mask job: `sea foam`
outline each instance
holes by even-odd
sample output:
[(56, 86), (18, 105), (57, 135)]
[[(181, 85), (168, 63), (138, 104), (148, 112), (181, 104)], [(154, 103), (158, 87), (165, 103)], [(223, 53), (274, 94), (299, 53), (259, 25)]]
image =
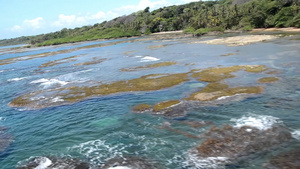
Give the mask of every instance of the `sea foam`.
[(295, 130), (291, 133), (292, 135), (292, 137), (298, 140), (300, 140), (300, 130)]
[(25, 79), (27, 79), (27, 77), (23, 77), (19, 78), (15, 78), (6, 80), (10, 82), (15, 81), (19, 81)]
[(37, 159), (39, 161), (36, 161), (40, 164), (36, 167), (34, 168), (36, 169), (45, 169), (51, 165), (52, 163), (53, 162), (49, 159), (45, 157), (41, 157)]
[(41, 79), (35, 80), (29, 83), (34, 84), (41, 84), (39, 85), (45, 88), (47, 88), (59, 85), (59, 86), (63, 86), (69, 83), (65, 81), (61, 81), (56, 79), (47, 79), (43, 78)]
[(236, 119), (234, 118), (229, 121), (235, 122), (235, 125), (232, 127), (240, 128), (244, 126), (248, 126), (256, 128), (260, 130), (266, 130), (272, 128), (273, 125), (276, 124), (282, 123), (279, 118), (271, 116), (264, 115), (260, 115), (250, 114), (249, 115), (241, 117), (242, 118)]
[(151, 62), (161, 60), (159, 59), (154, 57), (148, 56), (144, 56), (146, 57), (141, 58), (140, 62)]
[(124, 166), (118, 166), (114, 167), (110, 167), (107, 169), (131, 169), (131, 168)]
[(221, 169), (225, 168), (225, 163), (228, 162), (228, 158), (226, 157), (199, 157), (196, 152), (195, 152), (192, 151), (187, 154), (187, 161), (185, 162), (184, 163), (185, 166), (183, 167), (202, 169)]

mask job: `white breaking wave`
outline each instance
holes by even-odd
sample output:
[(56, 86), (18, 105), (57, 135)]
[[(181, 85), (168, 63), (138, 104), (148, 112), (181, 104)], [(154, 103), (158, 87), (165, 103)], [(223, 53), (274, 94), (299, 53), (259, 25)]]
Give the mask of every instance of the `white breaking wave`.
[(144, 56), (134, 56), (137, 58), (142, 58)]
[(5, 118), (4, 117), (0, 117), (0, 121), (5, 120)]
[(25, 79), (27, 79), (27, 77), (23, 77), (19, 78), (15, 78), (7, 80), (8, 81), (10, 82), (15, 81), (19, 81)]
[(117, 166), (115, 167), (110, 167), (107, 169), (133, 169), (125, 166)]
[(295, 130), (291, 133), (292, 135), (292, 137), (298, 140), (300, 140), (300, 130)]
[(35, 80), (29, 83), (34, 84), (38, 84), (39, 82), (41, 87), (42, 85), (44, 88), (48, 88), (53, 86), (57, 86), (58, 85), (63, 86), (69, 83), (69, 82), (57, 80), (58, 79), (47, 79), (43, 78), (41, 79)]
[(218, 98), (217, 99), (217, 100), (221, 100), (226, 99), (231, 97), (233, 96), (223, 96)]
[(62, 97), (56, 97), (50, 100), (53, 102), (63, 102), (65, 100), (60, 98)]
[(161, 60), (159, 59), (154, 57), (148, 56), (144, 56), (146, 57), (141, 58), (140, 62), (149, 62)]
[(187, 155), (187, 160), (184, 165), (186, 165), (193, 168), (202, 169), (221, 169), (225, 168), (225, 165), (224, 165), (228, 160), (228, 158), (226, 157), (199, 157), (196, 152), (189, 152)]
[(36, 168), (35, 166), (35, 169), (45, 169), (51, 165), (52, 163), (53, 162), (49, 159), (45, 157), (41, 157), (37, 159), (36, 159), (39, 164)]
[(244, 126), (247, 126), (254, 127), (260, 130), (266, 130), (270, 128), (275, 124), (279, 124), (282, 123), (279, 118), (271, 116), (264, 115), (260, 115), (250, 114), (251, 115), (240, 117), (242, 118), (236, 119), (235, 118), (230, 120), (231, 121), (237, 123), (232, 127), (240, 128)]

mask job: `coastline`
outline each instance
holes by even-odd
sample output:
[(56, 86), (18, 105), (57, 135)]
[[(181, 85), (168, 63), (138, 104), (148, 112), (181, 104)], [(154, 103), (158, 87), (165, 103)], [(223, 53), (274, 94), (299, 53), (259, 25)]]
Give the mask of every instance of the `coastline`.
[[(127, 39), (131, 39), (133, 40), (128, 40), (133, 42), (137, 41), (158, 40), (168, 40), (172, 39), (189, 38), (195, 37), (194, 35), (190, 33), (186, 33), (185, 34), (183, 30), (180, 30), (176, 31), (167, 31), (154, 33), (147, 35), (136, 36), (128, 37), (112, 38), (106, 39), (88, 40), (84, 41), (72, 42), (64, 43), (56, 45), (46, 45), (49, 46), (55, 46), (70, 45), (70, 44), (74, 45), (89, 42), (103, 41), (120, 39), (123, 40)], [(280, 33), (300, 33), (300, 28), (290, 27), (286, 27), (288, 28), (256, 28), (250, 31), (234, 30), (226, 30), (223, 32), (216, 32), (218, 31), (209, 32), (201, 36), (214, 36), (220, 34), (241, 33), (269, 33), (273, 32)], [(39, 46), (27, 44), (22, 46), (16, 48), (18, 48), (45, 47), (47, 46)], [(10, 47), (6, 49), (11, 49), (11, 47)], [(134, 38), (138, 38), (139, 39), (134, 39)]]

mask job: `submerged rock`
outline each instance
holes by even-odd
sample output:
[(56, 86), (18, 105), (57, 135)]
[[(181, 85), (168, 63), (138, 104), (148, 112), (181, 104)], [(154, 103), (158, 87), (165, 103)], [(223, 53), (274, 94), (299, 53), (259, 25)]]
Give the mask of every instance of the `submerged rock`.
[(208, 82), (218, 82), (223, 80), (226, 79), (235, 77), (235, 75), (232, 75), (232, 73), (243, 70), (247, 72), (256, 73), (260, 73), (268, 70), (268, 68), (266, 66), (262, 65), (238, 65), (234, 66), (224, 67), (213, 68), (209, 68), (202, 70), (192, 70), (191, 72), (192, 74), (193, 72), (192, 77), (196, 78), (200, 78), (197, 80), (201, 81)]
[(153, 169), (160, 168), (156, 162), (145, 159), (140, 157), (127, 156), (123, 158), (115, 158), (110, 160), (103, 165), (102, 164), (101, 168), (106, 169), (143, 169)]
[(211, 83), (208, 85), (200, 91), (193, 94), (188, 98), (186, 99), (189, 100), (204, 101), (221, 100), (226, 98), (232, 96), (240, 94), (259, 94), (263, 92), (263, 87), (259, 86), (245, 87), (241, 87), (229, 88), (229, 86), (225, 84), (217, 83)]
[(137, 71), (144, 70), (154, 68), (169, 66), (177, 64), (176, 62), (161, 62), (159, 63), (151, 64), (143, 66), (136, 67), (130, 68), (124, 68), (120, 70), (126, 72)]
[(165, 117), (181, 117), (186, 115), (187, 111), (186, 112), (187, 108), (186, 105), (184, 105), (181, 101), (177, 100), (169, 100), (171, 101), (167, 101), (159, 103), (153, 106), (146, 104), (140, 104), (136, 106), (131, 110), (136, 113), (143, 113), (146, 111), (151, 114), (156, 115), (161, 115)]
[(198, 157), (201, 158), (222, 157), (226, 157), (226, 161), (224, 161), (224, 165), (226, 163), (237, 162), (243, 160), (253, 154), (266, 151), (275, 146), (277, 146), (292, 139), (291, 133), (286, 128), (279, 126), (273, 126), (270, 128), (263, 130), (261, 130), (255, 127), (247, 126), (237, 127), (233, 127), (229, 125), (225, 125), (221, 128), (213, 127), (201, 137), (205, 137), (205, 140), (203, 143), (196, 148)]
[(298, 147), (298, 149), (283, 153), (276, 156), (271, 159), (270, 159), (269, 163), (264, 165), (265, 168), (268, 169), (299, 169), (300, 167), (300, 150)]
[(275, 82), (279, 80), (279, 78), (275, 77), (264, 77), (266, 78), (261, 78), (257, 81), (260, 83), (271, 83)]
[(67, 158), (46, 157), (33, 157), (35, 158), (30, 158), (30, 159), (25, 162), (27, 163), (16, 167), (18, 169), (55, 169), (53, 168), (62, 169), (92, 169), (92, 167), (87, 163), (81, 161), (77, 159)]
[(211, 125), (214, 123), (210, 121), (183, 121), (182, 124), (187, 125), (193, 128), (199, 128)]
[(84, 66), (97, 64), (101, 63), (106, 60), (108, 59), (104, 58), (100, 58), (94, 57), (92, 61), (85, 62), (81, 63), (74, 64), (74, 66)]
[(4, 152), (10, 145), (12, 141), (13, 143), (13, 136), (7, 133), (4, 132), (8, 129), (5, 127), (0, 127), (0, 153)]
[(149, 46), (146, 48), (154, 50), (157, 49), (161, 48), (172, 45), (170, 44), (165, 44), (167, 45), (163, 45)]

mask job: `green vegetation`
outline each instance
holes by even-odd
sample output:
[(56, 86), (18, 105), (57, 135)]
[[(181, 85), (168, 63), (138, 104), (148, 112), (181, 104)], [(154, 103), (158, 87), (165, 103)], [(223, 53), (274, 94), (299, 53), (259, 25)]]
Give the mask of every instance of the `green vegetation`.
[(137, 36), (144, 34), (146, 35), (157, 32), (166, 31), (184, 30), (184, 33), (190, 33), (199, 36), (211, 31), (223, 31), (228, 29), (249, 30), (256, 28), (285, 27), (300, 27), (300, 0), (220, 0), (218, 1), (202, 1), (176, 6), (171, 6), (158, 9), (150, 12), (148, 7), (144, 10), (139, 11), (129, 15), (116, 18), (110, 21), (106, 21), (102, 23), (98, 23), (92, 26), (84, 26), (80, 28), (69, 29), (65, 28), (60, 31), (34, 36), (23, 37), (11, 39), (1, 40), (0, 45), (5, 45), (22, 44), (28, 43), (39, 46), (54, 45), (65, 43), (93, 40)]

